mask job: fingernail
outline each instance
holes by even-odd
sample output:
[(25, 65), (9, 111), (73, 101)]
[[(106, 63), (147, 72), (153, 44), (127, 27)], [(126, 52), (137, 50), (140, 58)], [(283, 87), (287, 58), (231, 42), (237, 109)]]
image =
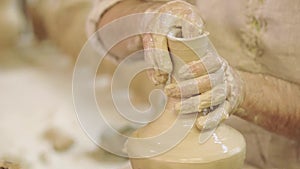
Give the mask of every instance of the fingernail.
[(196, 125), (199, 130), (203, 130), (204, 129), (204, 125), (206, 121), (206, 118), (208, 117), (199, 117), (197, 120)]
[(180, 103), (176, 103), (175, 106), (175, 111), (180, 114), (188, 114), (198, 112), (198, 106), (193, 106), (195, 105), (191, 102), (187, 101), (183, 101)]

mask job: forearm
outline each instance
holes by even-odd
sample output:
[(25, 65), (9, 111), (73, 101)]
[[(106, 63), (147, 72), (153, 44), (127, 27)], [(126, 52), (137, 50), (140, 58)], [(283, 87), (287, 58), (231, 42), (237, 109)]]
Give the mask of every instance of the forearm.
[(239, 72), (241, 77), (244, 82), (245, 97), (240, 110), (235, 114), (242, 118), (252, 122), (272, 132), (294, 139), (300, 140), (300, 89), (299, 85), (294, 84), (283, 80), (266, 75), (260, 74), (255, 74), (243, 72)]
[[(105, 12), (101, 18), (98, 23), (97, 29), (101, 29), (104, 26), (122, 17), (134, 14), (143, 13), (147, 11), (150, 11), (155, 9), (162, 5), (162, 4), (166, 2), (141, 1), (143, 0), (123, 0), (112, 7)], [(108, 52), (119, 60), (121, 60), (132, 53), (143, 49), (143, 45), (142, 40), (140, 35), (138, 35), (123, 40), (113, 47), (113, 48)], [(136, 27), (140, 26), (140, 24), (136, 22)], [(113, 31), (112, 34), (114, 34)]]
[[(94, 24), (96, 29), (89, 33), (90, 35), (105, 25), (110, 23), (115, 20), (124, 16), (137, 13), (143, 13), (147, 11), (152, 11), (170, 0), (119, 0), (121, 1), (115, 0), (113, 4), (107, 0), (99, 0), (99, 2), (104, 2), (97, 6), (90, 1), (86, 0), (66, 0), (53, 3), (53, 0), (38, 0), (26, 5), (33, 23), (35, 33), (39, 39), (48, 38), (52, 40), (65, 51), (73, 56), (77, 56), (86, 40), (89, 38), (86, 34), (86, 24), (89, 19), (89, 15), (94, 7), (95, 10), (101, 8), (105, 11), (98, 15), (94, 16), (92, 24)], [(141, 38), (136, 36), (124, 40), (115, 46), (110, 52), (111, 54), (116, 56), (121, 59), (134, 52), (143, 48)], [(188, 0), (192, 4), (194, 0)], [(112, 6), (106, 5), (110, 3)], [(140, 26), (138, 22), (136, 26)]]
[(35, 33), (39, 39), (43, 39), (48, 38), (55, 42), (61, 49), (72, 56), (77, 57), (82, 47), (87, 39), (85, 28), (88, 15), (92, 8), (92, 2), (85, 0), (69, 0), (57, 1), (53, 2), (53, 0), (38, 0), (31, 3), (27, 3), (27, 8), (29, 13), (29, 17), (33, 23)]
[[(29, 17), (31, 18), (36, 36), (40, 39), (49, 38), (62, 48), (62, 50), (75, 57), (77, 56), (88, 37), (86, 33), (86, 24), (88, 20), (88, 17), (92, 10), (94, 4), (90, 1), (84, 0), (70, 0), (53, 3), (53, 0), (39, 0), (32, 3), (28, 3), (27, 8), (29, 12)], [(135, 13), (144, 13), (147, 9), (156, 7), (165, 2), (157, 2), (138, 0), (123, 0), (107, 9), (100, 16), (96, 16), (94, 25), (98, 28), (95, 31), (117, 19)], [(124, 57), (128, 54), (136, 51), (142, 49), (142, 43), (138, 36), (123, 41), (114, 47), (110, 52), (111, 52), (119, 57)], [(135, 42), (133, 47), (133, 40)], [(128, 48), (130, 44), (132, 47)]]

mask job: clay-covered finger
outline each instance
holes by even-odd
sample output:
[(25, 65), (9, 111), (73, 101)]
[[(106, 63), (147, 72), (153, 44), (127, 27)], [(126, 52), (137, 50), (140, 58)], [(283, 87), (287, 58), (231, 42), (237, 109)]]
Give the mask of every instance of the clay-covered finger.
[(223, 83), (224, 83), (224, 74), (223, 70), (220, 69), (220, 70), (214, 73), (207, 75), (206, 75), (193, 79), (186, 80), (178, 83), (172, 83), (166, 86), (165, 88), (165, 92), (167, 96), (172, 97), (176, 97), (180, 98), (181, 97), (189, 97), (206, 92), (219, 85)]
[(227, 96), (227, 86), (224, 84), (217, 86), (211, 90), (200, 95), (194, 96), (192, 97), (175, 104), (175, 111), (180, 114), (186, 114), (198, 112), (202, 112), (204, 109), (209, 108), (213, 106), (216, 106), (224, 102)]
[(163, 84), (167, 82), (168, 78), (164, 78), (167, 77), (172, 71), (172, 64), (170, 56), (168, 50), (166, 37), (159, 35), (150, 34), (146, 34), (144, 35), (143, 36), (143, 40), (144, 50), (145, 60), (153, 66), (154, 71), (155, 72), (150, 75), (154, 75), (151, 78), (154, 83), (157, 84)]
[(207, 53), (205, 57), (201, 58), (200, 60), (194, 61), (182, 66), (179, 70), (179, 74), (178, 74), (180, 79), (190, 79), (194, 78), (211, 73), (212, 73), (218, 70), (222, 67), (221, 59), (213, 53), (209, 52), (210, 53)]
[(151, 55), (150, 51), (147, 51), (153, 49), (155, 47), (153, 39), (151, 34), (149, 33), (145, 34), (143, 34), (142, 37), (143, 43), (144, 53), (144, 57), (146, 61), (150, 64), (154, 66), (155, 64), (156, 66), (156, 61), (153, 55)]
[(216, 109), (209, 113), (205, 116), (199, 116), (197, 120), (196, 121), (196, 126), (197, 126), (199, 130), (207, 130), (212, 129), (218, 126), (220, 123), (221, 122), (229, 117), (231, 107), (229, 102), (227, 101), (226, 101), (220, 105)]
[(161, 71), (168, 73), (171, 73), (172, 71), (172, 66), (173, 68), (171, 57), (169, 53), (168, 48), (167, 38), (165, 35), (161, 35), (153, 34), (152, 35), (154, 42), (155, 48), (155, 52), (151, 53), (156, 56), (155, 57), (158, 69)]
[(183, 97), (187, 97), (205, 92), (211, 90), (211, 85), (208, 74), (204, 76), (194, 79), (192, 79), (184, 81), (177, 83), (172, 83), (166, 86), (165, 88), (165, 92), (167, 96), (172, 97), (179, 97), (177, 98)]

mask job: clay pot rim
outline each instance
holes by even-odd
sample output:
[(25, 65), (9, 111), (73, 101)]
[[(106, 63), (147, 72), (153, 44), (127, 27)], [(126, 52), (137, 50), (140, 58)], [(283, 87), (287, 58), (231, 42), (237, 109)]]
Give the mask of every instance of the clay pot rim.
[(208, 37), (210, 33), (205, 31), (206, 32), (204, 32), (200, 35), (195, 37), (189, 38), (184, 38), (176, 37), (170, 34), (167, 35), (168, 39), (173, 41), (177, 41), (184, 42), (192, 41), (202, 38)]

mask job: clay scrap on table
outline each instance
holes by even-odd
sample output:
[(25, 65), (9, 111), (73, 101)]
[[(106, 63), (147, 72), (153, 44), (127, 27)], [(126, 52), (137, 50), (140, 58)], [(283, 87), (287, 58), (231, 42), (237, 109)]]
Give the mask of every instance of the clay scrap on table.
[(21, 167), (17, 164), (10, 162), (6, 161), (2, 162), (0, 160), (0, 169), (21, 169)]
[(73, 146), (74, 142), (74, 141), (69, 135), (58, 129), (54, 128), (49, 128), (51, 129), (46, 130), (43, 136), (44, 136), (45, 139), (52, 144), (53, 149), (59, 152), (63, 152), (68, 150)]

